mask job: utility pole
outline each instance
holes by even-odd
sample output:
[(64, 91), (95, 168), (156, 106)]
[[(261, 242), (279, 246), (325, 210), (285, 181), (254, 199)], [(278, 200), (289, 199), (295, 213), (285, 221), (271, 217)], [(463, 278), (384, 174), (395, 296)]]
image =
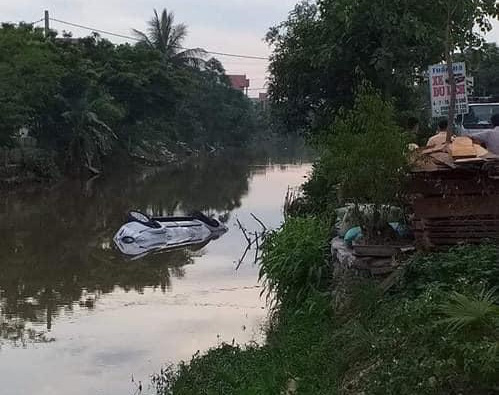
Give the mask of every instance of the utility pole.
[(44, 13), (45, 29), (45, 37), (47, 38), (49, 35), (50, 30), (49, 17), (49, 11), (47, 10), (46, 9)]

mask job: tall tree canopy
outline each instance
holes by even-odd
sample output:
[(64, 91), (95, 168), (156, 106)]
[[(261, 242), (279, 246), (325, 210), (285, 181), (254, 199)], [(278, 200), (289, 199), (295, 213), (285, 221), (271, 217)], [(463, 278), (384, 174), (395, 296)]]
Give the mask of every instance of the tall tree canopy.
[(474, 95), (479, 96), (499, 96), (499, 47), (494, 43), (486, 43), (479, 49), (468, 49), (463, 54), (459, 55), (458, 60), (463, 60), (467, 62), (469, 72), (474, 78)]
[[(176, 46), (185, 35), (185, 27), (174, 26), (171, 13), (166, 22), (162, 17), (160, 25), (163, 32), (169, 30), (166, 47), (124, 44), (117, 46), (95, 34), (75, 41), (62, 38), (44, 37), (42, 29), (36, 29), (29, 25), (2, 25), (0, 33), (0, 147), (13, 142), (12, 138), (21, 127), (27, 127), (41, 147), (58, 153), (60, 164), (66, 164), (70, 167), (101, 167), (103, 158), (117, 151), (129, 152), (162, 146), (174, 151), (186, 145), (196, 149), (205, 146), (243, 146), (256, 129), (252, 103), (240, 92), (231, 88), (222, 65), (217, 59), (209, 59), (201, 69), (189, 66), (191, 52), (180, 52)], [(165, 64), (165, 51), (172, 61)]]
[(475, 23), (486, 32), (490, 28), (487, 17), (494, 16), (493, 0), (461, 0), (451, 9), (450, 34), (447, 28), (448, 15), (447, 10), (448, 0), (433, 1), (379, 0), (318, 0), (317, 2), (305, 1), (298, 4), (283, 23), (271, 29), (267, 35), (267, 41), (274, 49), (271, 59), (270, 95), (275, 113), (283, 118), (290, 130), (311, 130), (322, 129), (332, 121), (332, 115), (340, 106), (352, 106), (355, 86), (366, 79), (387, 98), (394, 98), (397, 113), (419, 110), (417, 91), (428, 65), (444, 60), (449, 33), (452, 38), (451, 49), (478, 44), (477, 35), (470, 30)]

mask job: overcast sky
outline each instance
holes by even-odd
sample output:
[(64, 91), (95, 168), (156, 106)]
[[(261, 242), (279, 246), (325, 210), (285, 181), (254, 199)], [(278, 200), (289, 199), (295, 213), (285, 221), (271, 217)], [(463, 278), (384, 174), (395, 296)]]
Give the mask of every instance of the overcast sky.
[[(51, 17), (130, 36), (132, 27), (142, 30), (146, 29), (146, 21), (151, 17), (153, 8), (160, 10), (166, 8), (175, 12), (177, 22), (186, 23), (189, 28), (189, 35), (185, 44), (189, 47), (201, 47), (211, 51), (236, 53), (257, 56), (268, 56), (269, 49), (263, 40), (268, 28), (285, 19), (297, 0), (123, 0), (0, 0), (0, 20), (13, 22), (26, 21), (31, 22), (42, 18), (44, 9), (49, 9)], [(247, 74), (251, 81), (251, 89), (258, 89), (264, 86), (267, 65), (266, 61), (219, 57), (229, 74)], [(86, 35), (90, 32), (66, 26), (53, 22), (52, 27), (58, 31), (69, 30), (76, 36)], [(494, 23), (495, 29), (487, 36), (490, 41), (499, 41), (499, 23)], [(124, 41), (117, 38), (107, 37), (114, 42)], [(258, 91), (251, 91), (252, 96), (257, 95)]]

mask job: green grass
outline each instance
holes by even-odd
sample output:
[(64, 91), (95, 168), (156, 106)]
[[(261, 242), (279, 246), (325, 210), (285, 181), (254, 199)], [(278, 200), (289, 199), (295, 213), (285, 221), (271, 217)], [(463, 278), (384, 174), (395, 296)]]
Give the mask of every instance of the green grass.
[(314, 302), (322, 296), (329, 280), (327, 260), (329, 247), (329, 230), (322, 222), (313, 217), (307, 218), (289, 218), (280, 230), (272, 232), (266, 239), (263, 248), (260, 269), (260, 277), (265, 287), (265, 292), (272, 297), (271, 301), (287, 308), (300, 310), (316, 308)]
[(329, 335), (333, 330), (333, 320), (325, 313), (318, 314), (298, 313), (282, 310), (274, 319), (274, 327), (269, 330), (268, 340), (265, 346), (250, 345), (245, 347), (224, 344), (211, 350), (207, 354), (194, 356), (190, 363), (168, 368), (162, 371), (154, 380), (160, 394), (211, 395), (232, 394), (279, 394), (291, 380), (296, 380), (303, 394), (330, 394), (337, 374), (337, 365), (334, 359), (332, 339)]
[[(262, 346), (252, 345), (244, 347), (224, 344), (201, 355), (194, 356), (191, 362), (167, 368), (154, 378), (159, 394), (285, 394), (290, 387), (297, 389), (289, 393), (317, 395), (326, 394), (395, 394), (399, 395), (428, 394), (499, 394), (499, 321), (494, 287), (499, 286), (497, 246), (456, 247), (447, 252), (417, 256), (410, 262), (402, 283), (389, 294), (380, 295), (370, 283), (360, 284), (354, 291), (354, 297), (347, 311), (334, 312), (321, 293), (310, 292), (308, 300), (301, 304), (320, 308), (301, 308), (295, 303), (281, 303), (269, 325), (266, 344)], [(286, 248), (293, 247), (290, 241), (299, 227), (283, 231), (284, 236), (275, 240), (277, 251), (282, 248), (281, 242), (288, 243)], [(308, 277), (304, 271), (303, 277), (293, 278), (293, 283), (302, 286)], [(301, 260), (304, 256), (295, 250), (292, 254)], [(300, 223), (303, 231), (308, 231), (304, 223)]]

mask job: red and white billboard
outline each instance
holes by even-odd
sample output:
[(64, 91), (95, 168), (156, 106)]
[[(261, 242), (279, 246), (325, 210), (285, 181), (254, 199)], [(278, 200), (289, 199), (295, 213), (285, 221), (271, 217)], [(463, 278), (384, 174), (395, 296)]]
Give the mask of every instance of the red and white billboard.
[[(448, 69), (446, 64), (438, 64), (429, 67), (429, 72), (432, 108), (432, 116), (436, 118), (447, 117), (449, 112), (451, 92)], [(456, 102), (455, 115), (467, 114), (469, 110), (468, 103), (466, 69), (465, 62), (453, 63), (454, 78), (456, 82)]]

